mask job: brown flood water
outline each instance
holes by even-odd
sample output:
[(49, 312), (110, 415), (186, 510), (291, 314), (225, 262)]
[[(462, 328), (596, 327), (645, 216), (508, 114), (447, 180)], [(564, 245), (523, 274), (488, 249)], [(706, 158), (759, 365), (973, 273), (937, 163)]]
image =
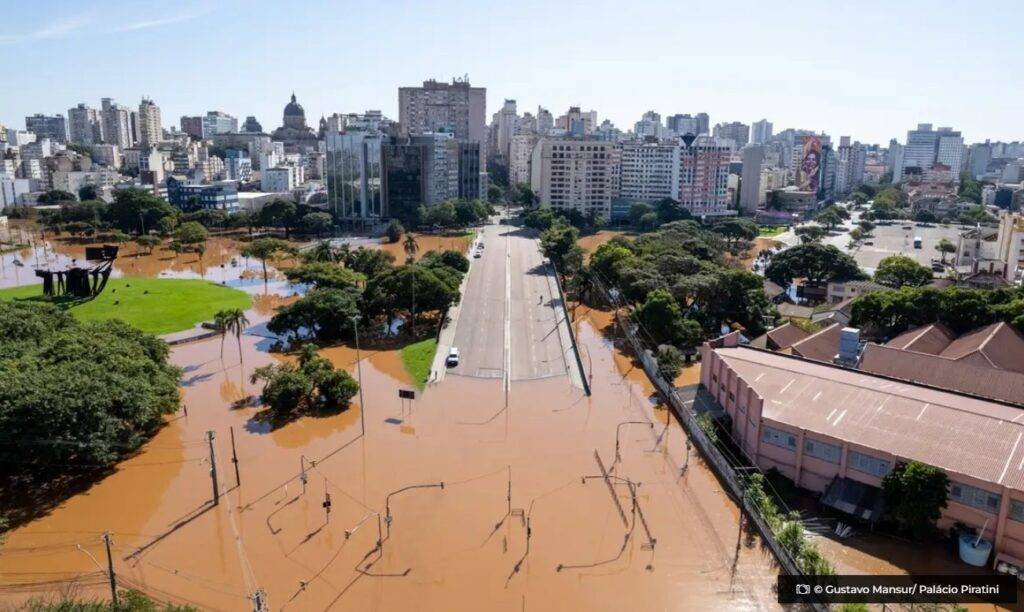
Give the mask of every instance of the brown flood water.
[[(169, 241), (149, 252), (131, 242), (121, 243), (119, 255), (114, 265), (113, 277), (200, 278), (237, 287), (252, 287), (262, 285), (262, 266), (257, 259), (241, 257), (238, 252), (244, 243), (229, 236), (211, 236), (206, 243), (206, 250), (201, 259), (194, 251), (177, 254), (167, 248)], [(84, 262), (86, 246), (97, 246), (103, 243), (86, 242), (67, 235), (55, 236), (47, 231), (42, 239), (39, 229), (30, 223), (12, 222), (11, 230), (0, 232), (0, 239), (7, 242), (8, 234), (15, 243), (32, 243), (28, 247), (4, 254), (0, 259), (0, 288), (41, 283), (41, 279), (35, 277), (33, 268), (64, 267), (73, 259)], [(283, 258), (274, 262), (268, 262), (268, 277), (272, 280), (280, 280), (284, 277), (275, 268), (274, 263), (286, 267), (299, 263), (294, 258)]]
[[(46, 516), (13, 530), (0, 554), (0, 605), (16, 606), (32, 596), (105, 595), (103, 531), (112, 532), (115, 570), (122, 585), (140, 588), (158, 599), (220, 610), (251, 610), (250, 594), (265, 590), (271, 610), (469, 610), (776, 609), (773, 587), (778, 568), (756, 538), (739, 533), (738, 510), (695, 455), (686, 463), (685, 435), (666, 410), (653, 402), (650, 382), (615, 345), (609, 313), (580, 310), (577, 328), (595, 393), (589, 398), (562, 377), (513, 383), (506, 397), (500, 381), (455, 377), (417, 393), (418, 399), (403, 403), (396, 391), (414, 387), (396, 351), (362, 351), (362, 372), (366, 435), (360, 436), (363, 415), (358, 396), (350, 409), (336, 415), (303, 417), (276, 429), (256, 418), (261, 408), (231, 408), (235, 401), (259, 391), (247, 380), (253, 369), (282, 358), (269, 353), (264, 322), (281, 299), (268, 292), (248, 314), (253, 323), (242, 340), (242, 363), (233, 339), (226, 342), (222, 362), (218, 338), (173, 347), (172, 360), (183, 368), (182, 397), (189, 416), (179, 413), (136, 455), (82, 494), (66, 500)], [(632, 496), (623, 481), (580, 478), (601, 474), (601, 464), (615, 476), (637, 483), (637, 505), (656, 543), (651, 551), (642, 521), (633, 518)], [(357, 375), (355, 349), (343, 345), (322, 351), (334, 363)], [(207, 431), (213, 432), (221, 504), (213, 506)], [(242, 485), (236, 486), (231, 441), (233, 428)], [(377, 552), (378, 518), (390, 508), (391, 522), (380, 521), (385, 543)], [(323, 509), (326, 493), (332, 501), (329, 517)]]
[[(430, 251), (456, 250), (464, 253), (474, 239), (475, 230), (469, 230), (468, 235), (444, 235), (413, 233), (418, 244), (417, 260)], [(379, 245), (374, 245), (390, 253), (395, 257), (395, 262), (399, 264), (404, 263), (406, 258), (402, 240), (396, 243), (391, 243), (383, 238)]]

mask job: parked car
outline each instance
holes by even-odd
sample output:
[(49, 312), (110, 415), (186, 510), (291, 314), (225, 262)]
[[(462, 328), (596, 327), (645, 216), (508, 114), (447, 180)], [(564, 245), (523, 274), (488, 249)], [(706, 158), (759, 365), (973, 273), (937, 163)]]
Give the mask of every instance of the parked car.
[(451, 347), (449, 351), (448, 355), (446, 359), (446, 366), (451, 367), (455, 367), (459, 365), (460, 357), (459, 349), (455, 347)]

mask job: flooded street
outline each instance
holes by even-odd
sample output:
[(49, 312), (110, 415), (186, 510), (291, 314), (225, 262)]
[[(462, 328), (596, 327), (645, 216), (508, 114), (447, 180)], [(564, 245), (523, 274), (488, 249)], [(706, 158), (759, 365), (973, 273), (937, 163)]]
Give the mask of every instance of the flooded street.
[[(359, 365), (354, 347), (338, 346), (321, 350), (334, 364), (362, 377), (364, 407), (357, 396), (349, 410), (330, 416), (304, 416), (277, 429), (258, 416), (262, 408), (236, 405), (259, 390), (248, 381), (253, 369), (285, 358), (267, 352), (272, 342), (264, 322), (285, 297), (273, 295), (276, 284), (250, 289), (257, 297), (241, 347), (229, 338), (221, 361), (219, 337), (172, 347), (172, 361), (182, 368), (182, 410), (138, 453), (83, 493), (67, 499), (47, 515), (12, 530), (0, 554), (0, 603), (13, 606), (34, 596), (106, 596), (104, 531), (111, 532), (117, 581), (161, 600), (220, 610), (249, 610), (255, 593), (263, 592), (273, 610), (467, 610), (776, 609), (773, 585), (778, 570), (757, 537), (739, 531), (739, 512), (697, 457), (688, 455), (684, 431), (652, 398), (650, 381), (615, 345), (610, 313), (579, 308), (575, 325), (593, 395), (588, 397), (565, 376), (511, 382), (507, 394), (501, 380), (453, 376), (418, 393), (416, 400), (399, 400), (398, 390), (415, 388), (396, 351), (362, 351)], [(220, 504), (212, 505), (214, 465)], [(232, 431), (240, 483), (232, 459)], [(213, 432), (213, 465), (207, 432)], [(695, 367), (680, 375), (688, 381)]]
[[(594, 397), (587, 398), (563, 377), (512, 384), (506, 411), (500, 382), (453, 376), (403, 407), (396, 392), (410, 383), (393, 353), (363, 354), (366, 437), (360, 437), (360, 406), (325, 418), (305, 417), (275, 430), (252, 419), (258, 408), (231, 409), (231, 402), (253, 391), (246, 378), (253, 368), (271, 362), (256, 327), (243, 338), (244, 366), (230, 342), (220, 363), (218, 338), (175, 347), (173, 361), (184, 368), (183, 397), (189, 416), (178, 415), (140, 453), (82, 495), (69, 499), (51, 514), (12, 532), (0, 560), (3, 600), (13, 604), (32, 594), (60, 592), (42, 583), (82, 578), (81, 594), (103, 594), (105, 583), (93, 559), (104, 561), (100, 533), (109, 529), (114, 540), (115, 570), (123, 584), (137, 586), (159, 598), (215, 609), (249, 609), (247, 595), (262, 587), (274, 609), (602, 609), (728, 606), (732, 609), (775, 608), (771, 587), (776, 573), (769, 555), (756, 544), (739, 543), (737, 510), (694, 456), (684, 477), (678, 476), (686, 455), (683, 432), (647, 399), (648, 392), (589, 319), (579, 324), (580, 338), (594, 360)], [(657, 545), (649, 551), (642, 525), (638, 524), (617, 561), (575, 569), (616, 557), (628, 530), (617, 508), (632, 516), (629, 487), (615, 484), (617, 504), (602, 479), (580, 480), (601, 473), (595, 450), (610, 473), (639, 483), (636, 500)], [(206, 432), (212, 430), (222, 503), (212, 507)], [(381, 555), (374, 554), (378, 516), (390, 506), (392, 518)], [(355, 351), (339, 348), (325, 351), (336, 364), (354, 372)], [(234, 428), (242, 485), (237, 487), (231, 460), (230, 427)], [(656, 425), (625, 425), (620, 434), (621, 461), (615, 462), (616, 425), (633, 420)], [(387, 497), (404, 486), (444, 483), (445, 487), (413, 489)], [(530, 525), (529, 551), (517, 574), (512, 571), (526, 552), (526, 517)], [(322, 507), (327, 492), (332, 502), (329, 520)], [(380, 556), (365, 574), (355, 569)], [(304, 486), (299, 473), (304, 462), (308, 478)]]

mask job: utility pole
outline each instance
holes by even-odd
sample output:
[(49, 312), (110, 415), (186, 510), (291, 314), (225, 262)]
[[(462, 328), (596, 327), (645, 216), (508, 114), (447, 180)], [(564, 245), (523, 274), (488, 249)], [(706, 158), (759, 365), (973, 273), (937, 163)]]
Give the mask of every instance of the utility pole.
[(329, 492), (327, 491), (327, 487), (328, 483), (325, 477), (324, 487), (325, 485), (325, 495), (324, 502), (321, 504), (325, 511), (325, 524), (329, 523), (329, 518), (332, 504)]
[(215, 454), (213, 442), (215, 435), (214, 431), (211, 430), (207, 432), (209, 448), (210, 471), (213, 493), (213, 505), (219, 505), (219, 492), (216, 468)]
[(232, 459), (236, 476), (236, 485), (240, 487), (240, 482), (239, 461), (237, 456), (233, 426), (229, 428), (230, 433), (232, 453)]
[(119, 604), (118, 599), (116, 581), (112, 560), (111, 549), (111, 541), (109, 532), (104, 532), (103, 537), (105, 545), (108, 564), (108, 573), (113, 607), (117, 608)]
[(304, 456), (300, 456), (300, 480), (302, 484), (304, 494), (306, 491), (306, 486), (308, 478), (305, 469), (305, 460)]
[(269, 609), (266, 594), (262, 589), (258, 589), (252, 596), (254, 612), (267, 612)]
[(365, 412), (366, 408), (363, 396), (363, 389), (361, 375), (361, 363), (358, 324), (359, 315), (352, 318), (354, 328), (357, 358), (357, 373), (359, 389), (361, 433), (365, 436)]

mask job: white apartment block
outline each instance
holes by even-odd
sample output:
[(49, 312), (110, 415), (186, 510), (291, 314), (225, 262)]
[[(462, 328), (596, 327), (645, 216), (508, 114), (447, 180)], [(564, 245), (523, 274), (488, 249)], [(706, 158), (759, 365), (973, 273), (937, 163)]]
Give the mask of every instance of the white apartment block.
[(261, 179), (261, 191), (265, 192), (280, 193), (290, 192), (295, 188), (294, 175), (291, 169), (287, 167), (276, 167), (266, 169), (260, 171)]
[(678, 183), (679, 171), (679, 142), (656, 142), (654, 143), (624, 143), (621, 152), (620, 196), (624, 199), (634, 201), (649, 202), (672, 197)]
[(533, 150), (538, 141), (538, 135), (526, 133), (513, 136), (510, 143), (509, 154), (509, 178), (510, 184), (525, 183), (530, 183), (531, 177), (531, 163)]
[(616, 156), (613, 143), (590, 140), (542, 139), (534, 149), (531, 162), (531, 187), (540, 200), (540, 205), (558, 210), (575, 209), (585, 215), (593, 213), (605, 219), (610, 218), (611, 202), (615, 189)]
[(139, 106), (138, 114), (139, 120), (139, 132), (141, 144), (145, 147), (150, 146), (154, 146), (162, 140), (161, 114), (160, 109), (152, 100), (143, 98)]
[(82, 172), (78, 171), (67, 172), (62, 171), (52, 173), (52, 188), (75, 194), (84, 186), (91, 185), (100, 188), (111, 187), (121, 179), (121, 175), (113, 171)]

